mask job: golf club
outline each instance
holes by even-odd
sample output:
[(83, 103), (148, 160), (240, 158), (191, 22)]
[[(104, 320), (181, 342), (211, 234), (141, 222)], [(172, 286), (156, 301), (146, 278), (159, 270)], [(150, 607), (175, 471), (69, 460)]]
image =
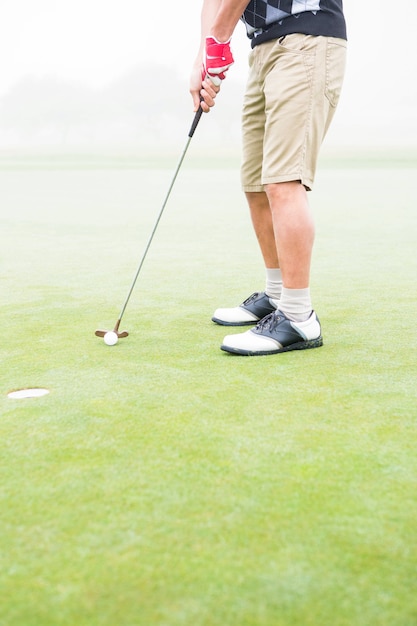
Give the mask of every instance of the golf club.
[(112, 331), (103, 330), (99, 329), (95, 331), (95, 335), (99, 337), (104, 337), (107, 333), (112, 332), (118, 337), (114, 339), (127, 337), (129, 333), (125, 330), (123, 331), (119, 331), (120, 324), (131, 296), (142, 267), (153, 239), (173, 187), (192, 138), (203, 113), (201, 105), (195, 114), (188, 136), (186, 143), (167, 193), (146, 246), (137, 270), (115, 325)]

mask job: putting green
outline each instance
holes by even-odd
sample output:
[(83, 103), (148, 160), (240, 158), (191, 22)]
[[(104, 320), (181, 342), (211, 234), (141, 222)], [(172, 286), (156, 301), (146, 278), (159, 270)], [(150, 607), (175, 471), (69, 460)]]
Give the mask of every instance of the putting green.
[[(263, 285), (262, 264), (239, 185), (238, 158), (218, 170), (191, 149), (171, 196), (122, 324), (130, 335), (111, 348), (93, 334), (96, 328), (113, 328), (170, 181), (177, 157), (166, 156), (148, 168), (142, 163), (88, 161), (3, 164), (0, 174), (2, 197), (0, 254), (3, 331), (1, 345), (0, 444), (1, 448), (0, 623), (10, 626), (163, 626), (410, 626), (417, 618), (415, 587), (417, 525), (415, 430), (416, 423), (415, 304), (415, 212), (411, 181), (415, 163), (323, 162), (311, 200), (318, 225), (311, 286), (314, 304), (323, 326), (324, 346), (318, 350), (255, 358), (234, 357), (219, 350), (225, 330), (209, 321), (216, 306), (233, 306)], [(49, 389), (48, 396), (11, 400), (7, 392), (28, 387)]]

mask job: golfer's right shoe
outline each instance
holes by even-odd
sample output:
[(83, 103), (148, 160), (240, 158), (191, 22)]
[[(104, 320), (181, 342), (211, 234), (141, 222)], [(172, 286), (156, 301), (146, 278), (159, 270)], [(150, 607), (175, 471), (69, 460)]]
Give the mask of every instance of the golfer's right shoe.
[(252, 356), (274, 354), (294, 350), (300, 350), (319, 347), (323, 345), (320, 323), (314, 311), (305, 322), (294, 322), (287, 318), (282, 312), (278, 310), (264, 318), (257, 324), (255, 328), (240, 334), (228, 335), (224, 339), (220, 349), (234, 354)]
[(277, 310), (279, 304), (279, 300), (271, 298), (264, 292), (255, 292), (240, 305), (233, 308), (220, 308), (215, 311), (213, 316), (212, 321), (220, 325), (231, 326), (238, 326), (253, 325), (266, 316)]

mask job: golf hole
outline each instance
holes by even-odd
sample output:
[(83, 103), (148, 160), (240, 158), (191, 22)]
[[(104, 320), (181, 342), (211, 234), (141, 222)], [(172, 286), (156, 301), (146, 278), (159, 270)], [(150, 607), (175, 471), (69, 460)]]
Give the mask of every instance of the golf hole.
[(15, 399), (36, 398), (44, 396), (49, 394), (49, 390), (45, 388), (27, 388), (25, 389), (21, 389), (12, 391), (7, 394), (9, 398)]

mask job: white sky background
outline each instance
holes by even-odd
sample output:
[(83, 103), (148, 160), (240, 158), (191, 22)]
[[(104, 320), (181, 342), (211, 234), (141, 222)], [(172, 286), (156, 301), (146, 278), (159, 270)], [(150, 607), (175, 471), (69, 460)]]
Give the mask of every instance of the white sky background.
[[(175, 69), (182, 79), (187, 79), (199, 40), (200, 0), (152, 0), (40, 0), (0, 0), (0, 101), (20, 81), (30, 78), (53, 77), (94, 88), (106, 86), (144, 62), (155, 62)], [(349, 45), (348, 70), (341, 104), (335, 122), (335, 137), (363, 136), (364, 129), (369, 131), (369, 141), (380, 141), (383, 134), (395, 143), (417, 144), (417, 40), (415, 33), (417, 18), (417, 2), (396, 3), (391, 0), (345, 0), (345, 11), (348, 24)], [(236, 63), (229, 72), (230, 78), (243, 84), (246, 74), (246, 58), (250, 48), (243, 25), (239, 24), (233, 38), (233, 47)], [(165, 93), (167, 108), (175, 94)]]

